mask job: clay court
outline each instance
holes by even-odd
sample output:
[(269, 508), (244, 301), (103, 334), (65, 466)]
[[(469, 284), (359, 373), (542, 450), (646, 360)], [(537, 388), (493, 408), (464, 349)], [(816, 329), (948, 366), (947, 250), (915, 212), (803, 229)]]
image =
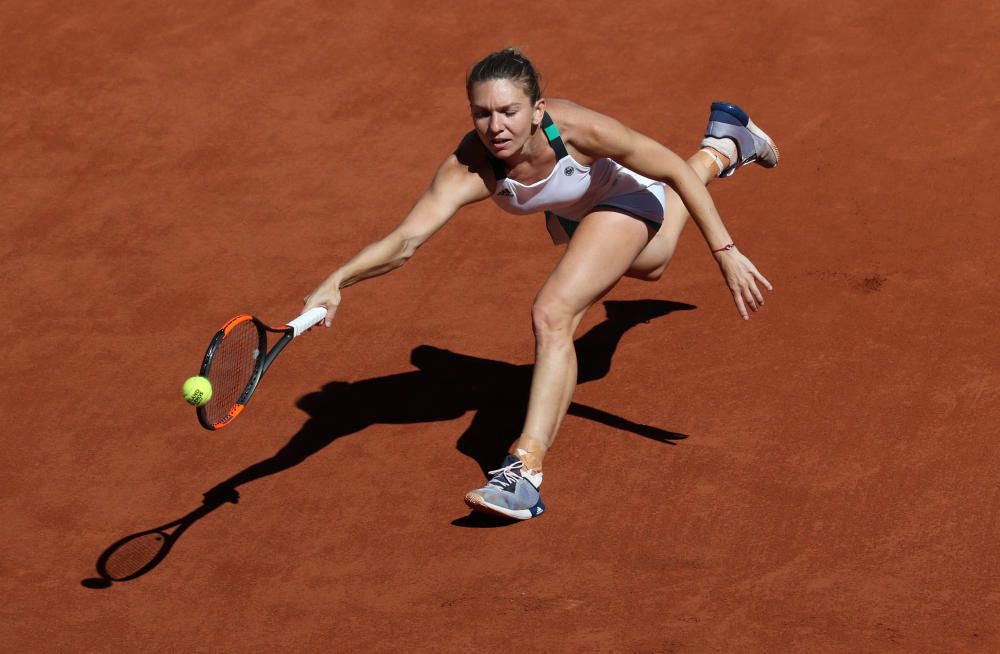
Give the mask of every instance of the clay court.
[[(994, 444), (1000, 411), (1000, 349), (996, 346), (1000, 231), (994, 190), (1000, 9), (987, 1), (921, 3), (920, 10), (892, 2), (606, 3), (182, 2), (8, 3), (0, 7), (0, 302), (6, 307), (2, 571), (4, 649), (13, 652), (480, 652), (987, 652), (1000, 650), (1000, 464)], [(470, 125), (463, 75), (479, 56), (513, 43), (525, 50), (546, 77), (546, 92), (603, 111), (687, 156), (696, 150), (711, 100), (737, 101), (778, 141), (783, 161), (774, 172), (751, 167), (710, 189), (734, 239), (776, 286), (763, 311), (742, 322), (700, 235), (691, 224), (663, 281), (625, 280), (587, 316), (577, 335), (581, 384), (546, 465), (545, 516), (509, 526), (472, 517), (461, 500), (518, 434), (533, 360), (530, 303), (558, 256), (539, 216), (510, 217), (487, 202), (463, 211), (399, 272), (347, 289), (333, 328), (309, 332), (282, 354), (240, 421), (217, 433), (201, 429), (178, 388), (197, 369), (211, 334), (234, 313), (250, 312), (278, 325), (298, 314), (303, 296), (340, 263), (396, 225)], [(134, 580), (91, 589), (97, 559), (115, 540), (194, 512), (209, 491), (240, 496), (201, 513), (158, 567)]]

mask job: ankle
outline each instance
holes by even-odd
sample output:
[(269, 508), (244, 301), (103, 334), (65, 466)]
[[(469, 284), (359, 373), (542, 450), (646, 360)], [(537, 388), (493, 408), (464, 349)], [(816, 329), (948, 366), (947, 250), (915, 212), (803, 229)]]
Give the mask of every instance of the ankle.
[(725, 153), (713, 147), (707, 146), (703, 146), (698, 153), (704, 153), (711, 162), (707, 165), (712, 166), (713, 178), (719, 175), (731, 165), (731, 158)]
[(537, 453), (528, 452), (520, 448), (516, 448), (513, 453), (521, 460), (526, 468), (535, 472), (541, 472), (543, 457), (538, 456)]
[(526, 468), (536, 472), (541, 472), (544, 458), (548, 448), (543, 442), (528, 436), (522, 435), (514, 445), (511, 453), (515, 454), (524, 464)]

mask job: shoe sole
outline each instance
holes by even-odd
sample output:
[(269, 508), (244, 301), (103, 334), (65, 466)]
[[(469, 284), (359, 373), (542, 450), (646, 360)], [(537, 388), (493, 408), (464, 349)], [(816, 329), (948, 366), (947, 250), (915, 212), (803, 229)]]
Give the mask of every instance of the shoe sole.
[(780, 158), (780, 153), (775, 143), (765, 132), (758, 127), (748, 118), (747, 128), (755, 137), (764, 141), (773, 154), (773, 161), (769, 158), (763, 158), (758, 155), (754, 163), (756, 163), (766, 168), (773, 168), (778, 165)]
[(545, 506), (541, 501), (531, 509), (513, 510), (495, 506), (488, 504), (481, 496), (470, 494), (465, 496), (464, 500), (467, 506), (473, 510), (491, 515), (519, 520), (528, 520), (542, 514), (545, 510)]

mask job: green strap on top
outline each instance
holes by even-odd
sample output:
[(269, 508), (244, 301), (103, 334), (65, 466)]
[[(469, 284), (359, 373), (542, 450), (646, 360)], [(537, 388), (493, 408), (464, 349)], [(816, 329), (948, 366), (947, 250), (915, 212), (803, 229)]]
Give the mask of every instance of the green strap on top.
[[(560, 160), (569, 154), (561, 138), (559, 130), (547, 112), (543, 115), (541, 126), (550, 146), (556, 154), (557, 160)], [(486, 148), (487, 157), (495, 174), (495, 179), (499, 181), (507, 177), (506, 169), (502, 161), (497, 158)]]
[(547, 112), (545, 111), (541, 125), (550, 145), (554, 151), (558, 160), (560, 160), (569, 154), (562, 140), (558, 129)]

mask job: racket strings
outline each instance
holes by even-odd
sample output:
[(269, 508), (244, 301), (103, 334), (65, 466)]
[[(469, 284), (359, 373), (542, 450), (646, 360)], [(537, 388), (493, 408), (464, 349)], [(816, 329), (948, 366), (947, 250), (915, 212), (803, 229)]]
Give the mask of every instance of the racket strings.
[(160, 533), (149, 533), (139, 535), (121, 544), (115, 551), (111, 552), (104, 564), (104, 573), (112, 580), (122, 580), (137, 574), (155, 561), (168, 542), (164, 535)]
[(211, 367), (207, 375), (213, 390), (212, 398), (204, 407), (207, 419), (213, 423), (222, 422), (239, 399), (254, 376), (257, 360), (261, 356), (259, 331), (255, 323), (249, 319), (234, 326), (219, 344), (212, 360)]

